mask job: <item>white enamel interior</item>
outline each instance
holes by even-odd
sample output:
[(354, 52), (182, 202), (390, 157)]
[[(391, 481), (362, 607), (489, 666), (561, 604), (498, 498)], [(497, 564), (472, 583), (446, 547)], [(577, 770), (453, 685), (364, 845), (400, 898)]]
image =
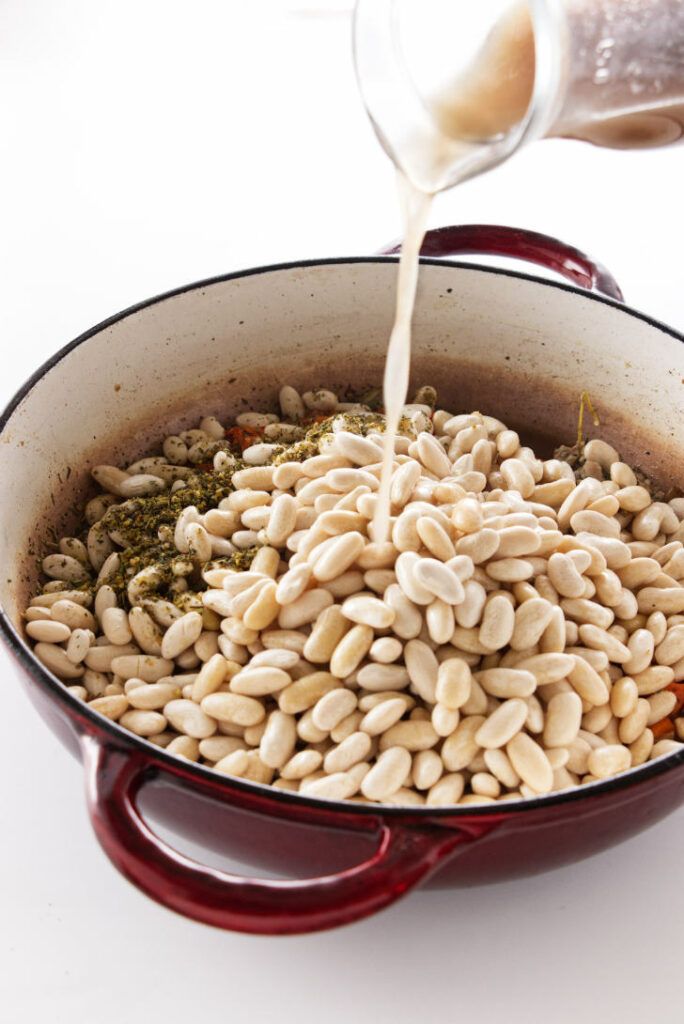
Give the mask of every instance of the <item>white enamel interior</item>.
[[(99, 461), (118, 462), (152, 451), (168, 431), (194, 424), (199, 413), (225, 415), (247, 408), (274, 409), (280, 385), (364, 388), (379, 382), (393, 313), (396, 263), (352, 261), (266, 270), (190, 289), (129, 313), (66, 352), (40, 377), (9, 418), (0, 438), (0, 471), (5, 499), (0, 506), (0, 542), (4, 560), (0, 601), (15, 623), (36, 561), (27, 554), (32, 539), (37, 550), (48, 523), (69, 522), (70, 510), (88, 485), (88, 466)], [(434, 383), (445, 406), (458, 411), (477, 407), (534, 436), (538, 434), (573, 443), (580, 392), (587, 390), (602, 419), (598, 432), (585, 417), (588, 429), (614, 443), (627, 459), (675, 486), (684, 484), (684, 416), (684, 347), (677, 337), (627, 311), (547, 282), (446, 264), (427, 264), (422, 267), (415, 318), (412, 383)]]

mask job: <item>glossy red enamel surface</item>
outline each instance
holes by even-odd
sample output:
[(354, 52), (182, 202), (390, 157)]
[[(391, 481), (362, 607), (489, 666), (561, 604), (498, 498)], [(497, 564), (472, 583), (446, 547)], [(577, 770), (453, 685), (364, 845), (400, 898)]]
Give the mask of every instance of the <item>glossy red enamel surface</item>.
[[(623, 302), (622, 291), (612, 275), (602, 264), (575, 247), (544, 234), (517, 228), (492, 225), (459, 225), (435, 229), (427, 232), (421, 250), (421, 255), (442, 258), (459, 254), (478, 254), (495, 255), (520, 259), (545, 267), (558, 273), (584, 288), (593, 290)], [(401, 243), (392, 243), (380, 252), (393, 255), (401, 250)]]
[[(365, 807), (307, 800), (227, 778), (171, 757), (89, 713), (72, 698), (23, 668), (22, 674), (36, 708), (68, 747), (83, 758), (88, 804), (97, 838), (114, 865), (146, 894), (175, 911), (210, 925), (261, 934), (294, 934), (346, 924), (382, 909), (420, 884), (441, 887), (479, 884), (540, 872), (599, 852), (657, 822), (684, 802), (684, 757), (650, 766), (651, 773), (532, 802), (456, 811)], [(141, 802), (147, 815), (183, 836), (248, 863), (295, 876), (295, 880), (267, 881), (230, 875), (203, 866), (179, 854), (151, 831), (139, 809)]]
[[(596, 853), (654, 823), (684, 802), (684, 752), (679, 752), (615, 779), (535, 800), (460, 809), (398, 808), (321, 801), (230, 778), (171, 756), (90, 711), (40, 666), (3, 613), (0, 622), (4, 636), (18, 661), (19, 674), (40, 714), (73, 754), (83, 759), (89, 810), (98, 840), (115, 866), (146, 894), (175, 911), (214, 926), (264, 934), (307, 932), (348, 923), (380, 910), (419, 885), (452, 886), (477, 884), (542, 871)], [(494, 251), (533, 259), (615, 297), (621, 293), (605, 270), (574, 249), (545, 237), (510, 229), (471, 227), (431, 233), (426, 240), (429, 252)], [(244, 862), (291, 875), (293, 880), (268, 881), (217, 872), (181, 855), (154, 833), (146, 821), (151, 818), (176, 833)], [(4, 418), (6, 424), (21, 399), (21, 393)]]

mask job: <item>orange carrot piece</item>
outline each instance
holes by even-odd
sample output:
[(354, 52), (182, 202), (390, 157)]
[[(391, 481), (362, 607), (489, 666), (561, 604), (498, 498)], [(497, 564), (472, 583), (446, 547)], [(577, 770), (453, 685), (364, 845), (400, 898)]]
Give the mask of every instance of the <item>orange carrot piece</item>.
[(658, 740), (669, 734), (674, 732), (674, 724), (669, 717), (665, 717), (658, 722), (649, 727), (653, 733), (654, 737), (654, 740)]
[(683, 681), (678, 683), (671, 683), (666, 689), (674, 693), (677, 699), (677, 703), (671, 714), (674, 715), (678, 713), (684, 706), (684, 685)]
[(254, 443), (258, 438), (262, 437), (262, 431), (256, 428), (245, 426), (233, 426), (226, 433), (226, 438), (233, 447), (237, 447), (242, 452), (247, 447)]

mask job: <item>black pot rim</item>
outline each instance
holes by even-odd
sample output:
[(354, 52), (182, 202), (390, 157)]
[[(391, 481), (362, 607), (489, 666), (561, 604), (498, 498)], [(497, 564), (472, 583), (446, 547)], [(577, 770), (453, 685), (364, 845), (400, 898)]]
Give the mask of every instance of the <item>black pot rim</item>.
[[(0, 607), (0, 628), (4, 641), (25, 671), (72, 717), (82, 718), (109, 737), (119, 749), (123, 745), (146, 756), (150, 768), (193, 776), (200, 784), (208, 782), (226, 791), (267, 796), (277, 804), (308, 808), (320, 812), (338, 812), (380, 819), (479, 817), (496, 816), (511, 817), (541, 809), (617, 792), (640, 784), (684, 765), (684, 748), (604, 780), (534, 798), (491, 804), (445, 807), (369, 805), (321, 799), (227, 776), (202, 765), (177, 758), (102, 716), (70, 693), (64, 684), (44, 667), (12, 624), (6, 612)], [(172, 289), (132, 305), (96, 324), (54, 353), (19, 388), (0, 415), (0, 433), (4, 430), (15, 410), (41, 378), (75, 349), (105, 329), (142, 310), (183, 294), (232, 280), (287, 270), (338, 265), (386, 263), (397, 264), (396, 256), (371, 256), (312, 259), (265, 265), (215, 276)], [(658, 320), (614, 299), (565, 282), (559, 282), (521, 271), (468, 262), (422, 257), (421, 265), (447, 267), (528, 281), (554, 289), (577, 294), (584, 298), (613, 308), (643, 322), (684, 344), (684, 335)]]

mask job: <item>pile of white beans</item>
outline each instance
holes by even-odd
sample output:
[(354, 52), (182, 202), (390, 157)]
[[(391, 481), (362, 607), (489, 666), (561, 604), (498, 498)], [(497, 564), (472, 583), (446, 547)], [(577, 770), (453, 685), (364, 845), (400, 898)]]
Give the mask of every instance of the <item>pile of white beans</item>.
[[(192, 593), (180, 568), (175, 602), (155, 595), (156, 567), (148, 566), (130, 580), (125, 609), (107, 581), (118, 559), (117, 538), (105, 535), (101, 518), (112, 501), (186, 487), (189, 465), (225, 434), (215, 417), (203, 419), (198, 429), (165, 439), (163, 454), (122, 469), (99, 465), (92, 474), (106, 492), (88, 504), (88, 543), (68, 537), (42, 563), (50, 581), (26, 611), (26, 631), (41, 662), (93, 709), (171, 753), (237, 777), (316, 797), (406, 805), (460, 805), (529, 798), (608, 777), (680, 748), (677, 738), (655, 739), (651, 726), (674, 713), (680, 705), (671, 684), (684, 680), (684, 499), (656, 501), (609, 444), (595, 439), (584, 446), (584, 478), (578, 482), (567, 462), (541, 459), (499, 420), (477, 413), (457, 415), (417, 402), (406, 407), (401, 434), (395, 439), (390, 540), (378, 544), (372, 530), (382, 459), (382, 434), (364, 406), (343, 405), (327, 390), (299, 394), (287, 385), (280, 392), (281, 415), (245, 413), (236, 422), (263, 429), (265, 440), (248, 447), (232, 478), (233, 491), (212, 510), (184, 507), (171, 534), (186, 575), (200, 564), (206, 589)], [(335, 417), (310, 458), (272, 463), (279, 446), (304, 436), (299, 423), (311, 409)], [(217, 565), (215, 560), (256, 544), (259, 549), (246, 572)], [(222, 450), (213, 459), (224, 472), (234, 460)], [(684, 720), (675, 719), (670, 736), (684, 739)]]

